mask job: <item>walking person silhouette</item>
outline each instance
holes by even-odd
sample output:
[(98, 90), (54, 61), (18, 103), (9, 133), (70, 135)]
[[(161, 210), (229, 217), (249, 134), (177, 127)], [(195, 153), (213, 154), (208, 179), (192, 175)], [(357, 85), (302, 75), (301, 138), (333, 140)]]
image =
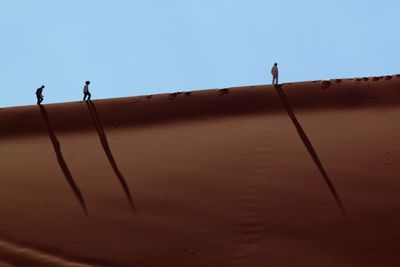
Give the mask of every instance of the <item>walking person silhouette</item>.
[(91, 97), (91, 93), (89, 91), (89, 87), (90, 81), (86, 81), (84, 86), (83, 89), (83, 95), (84, 93), (83, 101), (86, 101), (86, 97), (88, 102), (89, 100), (90, 102)]
[(43, 102), (44, 96), (42, 95), (43, 89), (46, 87), (43, 85), (37, 89), (36, 92), (37, 101), (37, 105), (41, 105), (42, 100)]
[(271, 73), (273, 77), (272, 82), (272, 84), (277, 85), (278, 85), (278, 79), (279, 73), (277, 63), (274, 63), (274, 65), (271, 70)]

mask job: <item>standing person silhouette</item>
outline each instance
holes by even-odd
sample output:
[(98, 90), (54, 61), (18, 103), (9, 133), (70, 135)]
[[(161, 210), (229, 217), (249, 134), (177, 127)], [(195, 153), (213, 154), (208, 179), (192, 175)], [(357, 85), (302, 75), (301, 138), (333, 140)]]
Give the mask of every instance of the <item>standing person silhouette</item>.
[(43, 89), (46, 87), (43, 85), (37, 89), (36, 92), (37, 101), (37, 105), (40, 105), (43, 100), (43, 97), (45, 96), (42, 95)]
[(271, 73), (273, 77), (272, 82), (272, 84), (277, 85), (278, 85), (278, 79), (279, 73), (277, 63), (274, 63), (274, 65), (271, 70)]
[(84, 86), (83, 89), (83, 95), (84, 93), (83, 101), (86, 101), (86, 97), (89, 102), (91, 98), (91, 93), (89, 91), (89, 87), (90, 81), (86, 81)]

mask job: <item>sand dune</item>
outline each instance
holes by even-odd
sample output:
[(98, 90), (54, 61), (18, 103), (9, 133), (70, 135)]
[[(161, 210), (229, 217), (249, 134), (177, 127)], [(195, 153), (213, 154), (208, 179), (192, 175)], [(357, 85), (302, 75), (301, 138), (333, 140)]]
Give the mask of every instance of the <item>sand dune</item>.
[[(39, 266), (46, 267), (44, 266), (55, 267), (62, 267), (66, 266), (71, 267), (94, 267), (94, 265), (83, 264), (71, 261), (52, 255), (35, 250), (31, 248), (11, 243), (0, 239), (0, 254), (3, 262), (0, 262), (1, 266)], [(10, 265), (11, 262), (14, 265)]]
[(284, 84), (277, 88), (266, 85), (100, 100), (89, 103), (77, 102), (0, 109), (1, 184), (0, 189), (0, 266), (351, 266), (396, 266), (400, 264), (400, 237), (399, 222), (400, 184), (398, 180), (400, 157), (400, 75)]

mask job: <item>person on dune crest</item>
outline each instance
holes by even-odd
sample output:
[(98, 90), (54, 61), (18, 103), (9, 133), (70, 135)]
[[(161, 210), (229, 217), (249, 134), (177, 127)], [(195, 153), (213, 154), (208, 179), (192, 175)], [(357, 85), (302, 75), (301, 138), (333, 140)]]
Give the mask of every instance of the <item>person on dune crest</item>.
[(90, 81), (86, 81), (83, 89), (83, 95), (84, 93), (83, 101), (86, 101), (86, 97), (89, 102), (91, 98), (91, 93), (89, 91), (89, 87)]
[(43, 97), (45, 96), (42, 95), (43, 89), (46, 87), (43, 85), (37, 89), (36, 92), (37, 101), (37, 105), (40, 105), (43, 100)]
[(274, 65), (271, 70), (271, 73), (273, 77), (272, 82), (272, 84), (277, 85), (278, 85), (278, 79), (279, 73), (277, 63), (274, 63)]

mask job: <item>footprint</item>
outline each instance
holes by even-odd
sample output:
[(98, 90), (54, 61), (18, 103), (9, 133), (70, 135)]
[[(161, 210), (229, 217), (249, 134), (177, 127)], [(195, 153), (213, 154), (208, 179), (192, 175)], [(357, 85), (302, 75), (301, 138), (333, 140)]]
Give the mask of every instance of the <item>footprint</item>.
[(357, 78), (355, 79), (357, 82), (361, 82), (363, 80), (361, 78)]
[(153, 95), (148, 95), (144, 97), (147, 99), (151, 99)]
[(381, 77), (374, 77), (373, 76), (372, 81), (378, 81), (383, 78)]
[(392, 78), (392, 76), (391, 75), (387, 75), (386, 77), (385, 75), (385, 80), (391, 80)]
[(368, 81), (370, 79), (367, 77), (362, 78), (363, 81)]
[(225, 88), (227, 89), (222, 89), (218, 90), (218, 95), (223, 96), (223, 95), (227, 95), (229, 93), (229, 89)]
[(191, 92), (186, 92), (185, 91), (184, 96), (187, 97), (191, 96)]
[(342, 79), (335, 79), (336, 84), (337, 83), (341, 83), (342, 81)]
[(331, 85), (331, 81), (322, 81), (321, 86), (323, 89), (328, 89)]
[(168, 100), (174, 100), (177, 96), (177, 95), (181, 93), (177, 92), (175, 93), (173, 93), (169, 94), (168, 98), (170, 99)]

